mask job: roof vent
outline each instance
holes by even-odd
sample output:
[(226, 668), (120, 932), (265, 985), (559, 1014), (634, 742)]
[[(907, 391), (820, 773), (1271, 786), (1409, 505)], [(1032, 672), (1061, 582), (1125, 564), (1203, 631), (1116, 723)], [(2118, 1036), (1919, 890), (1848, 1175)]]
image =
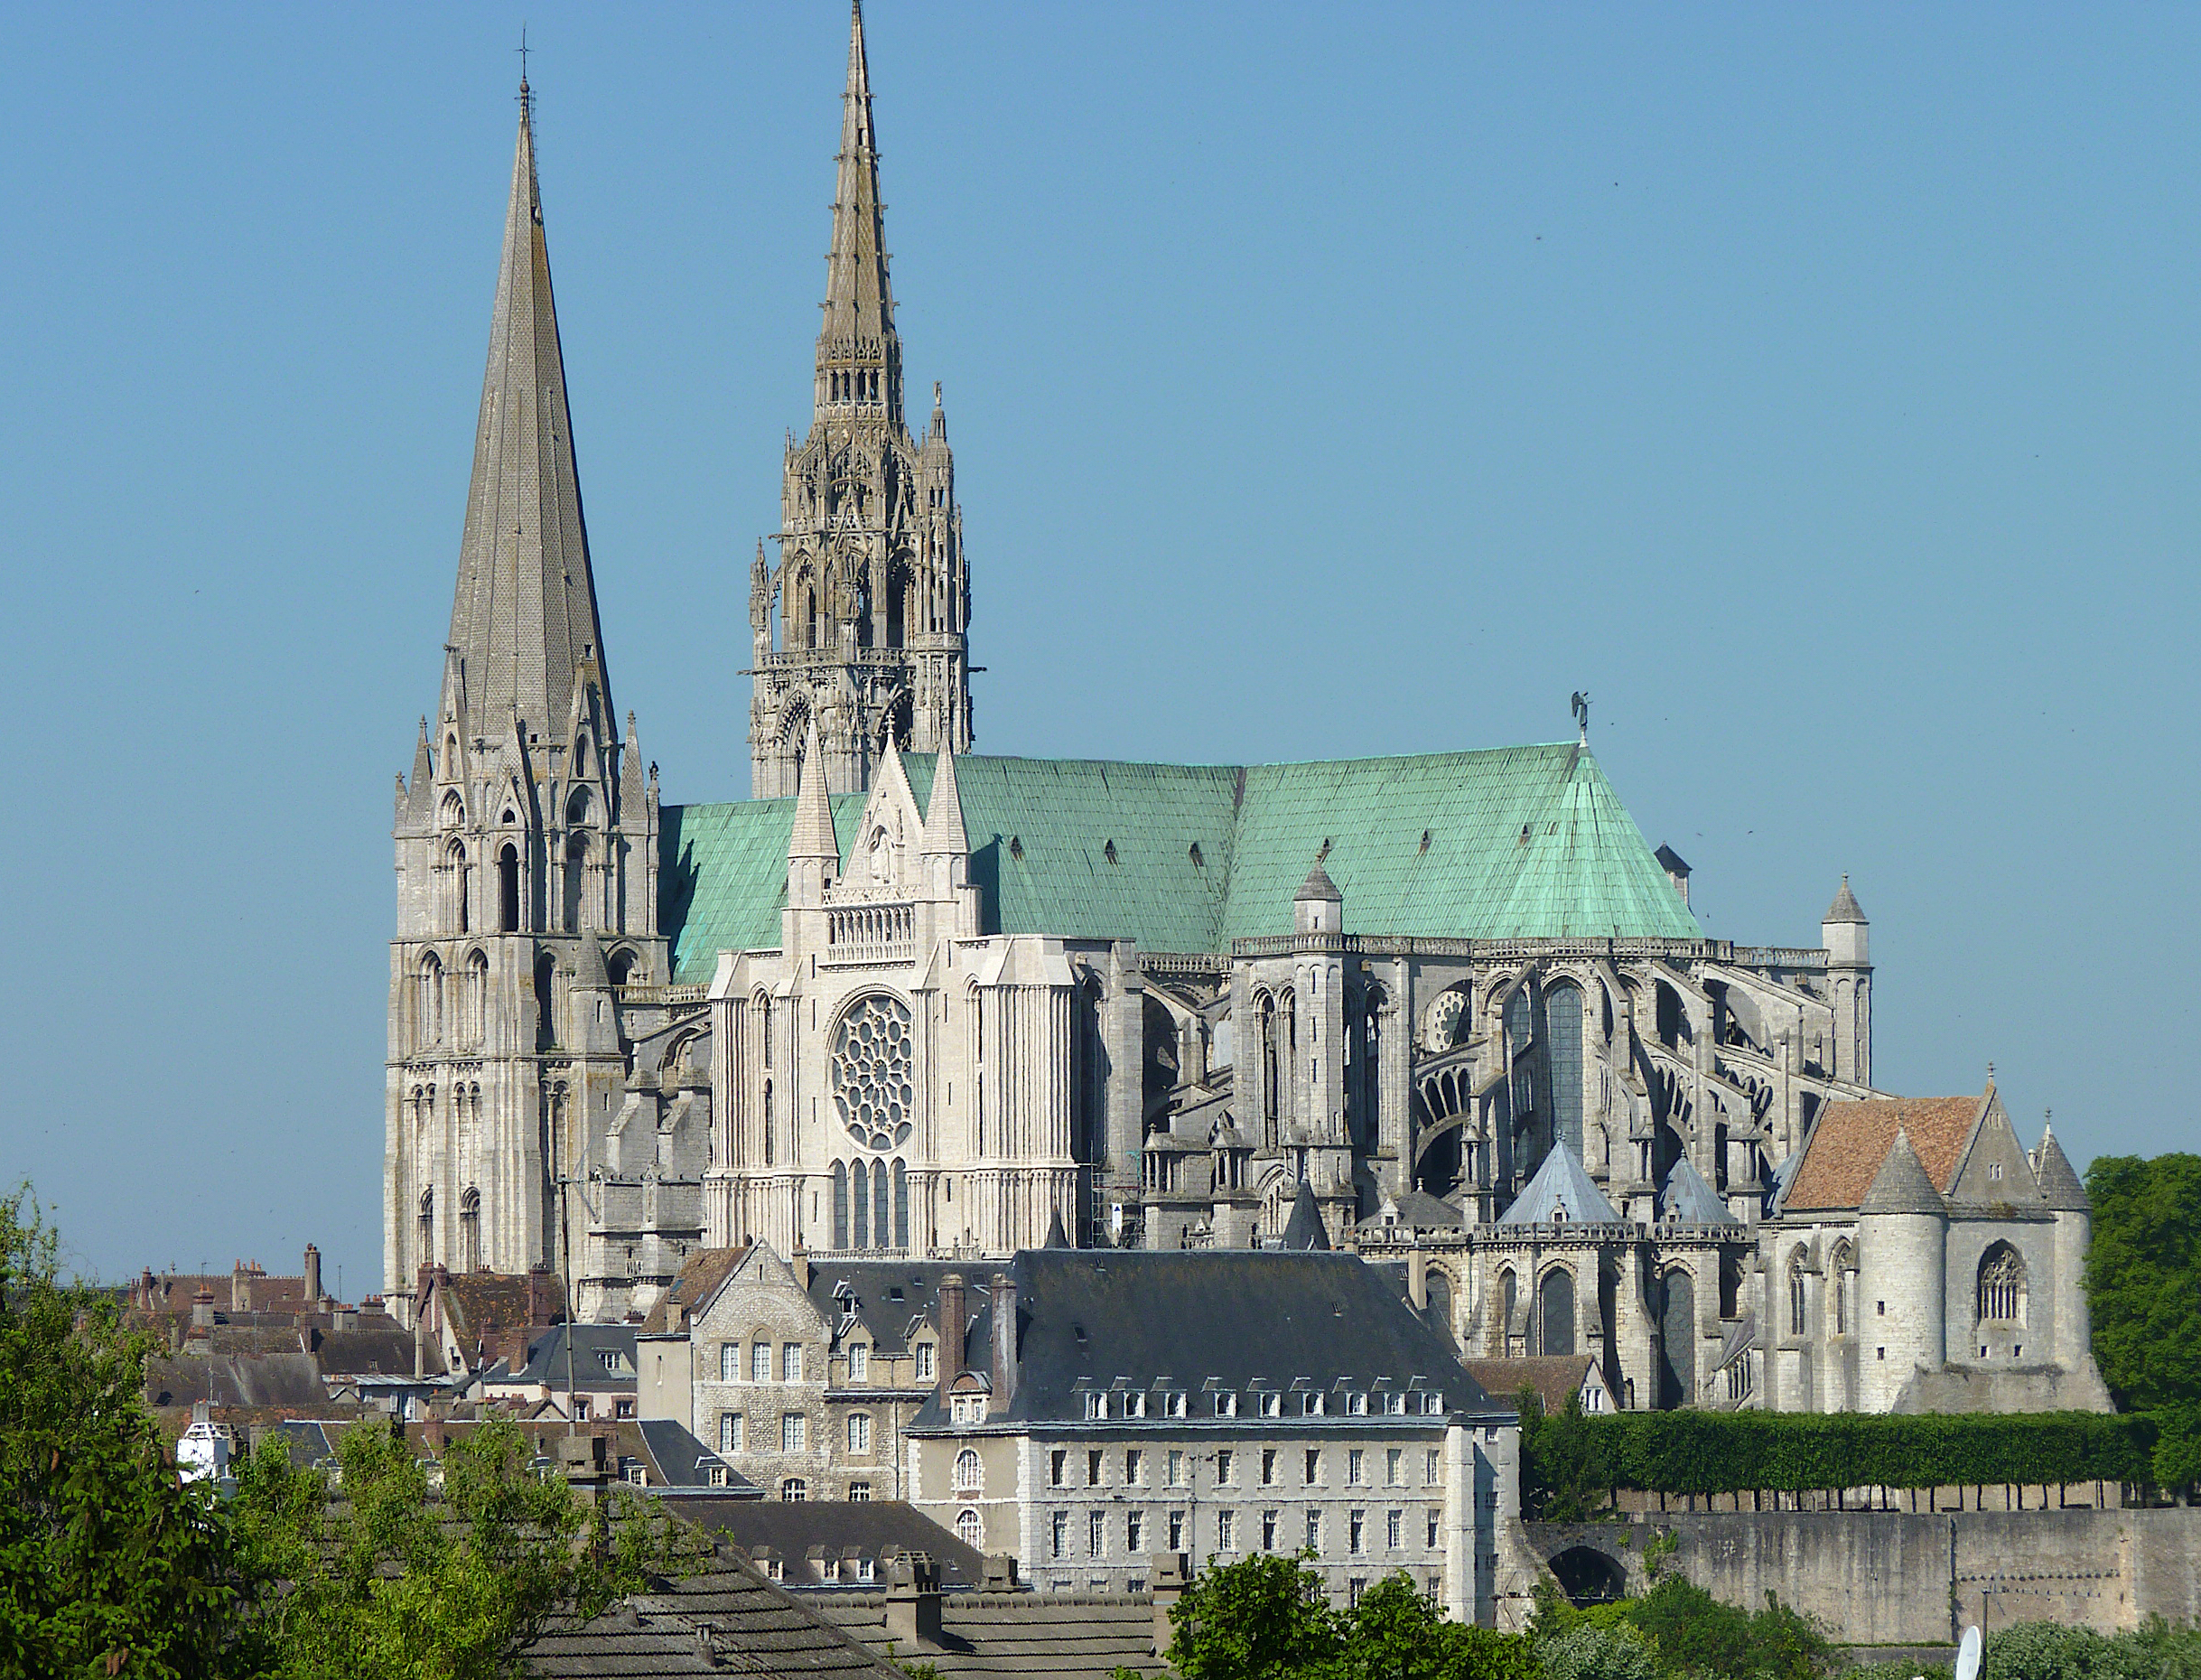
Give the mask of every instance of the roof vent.
[(1430, 848), (1432, 837), (1432, 832), (1426, 828), (1422, 832), (1419, 851), (1425, 854)]
[(1196, 840), (1190, 845), (1189, 851), (1189, 861), (1195, 868), (1204, 868), (1204, 858), (1199, 845)]
[(1015, 835), (1012, 835), (1009, 844), (1009, 852), (1012, 859), (1021, 862), (1023, 856), (1023, 851), (1021, 845), (1021, 839)]
[(1332, 841), (1329, 836), (1325, 836), (1321, 843), (1317, 854), (1316, 860), (1318, 863), (1325, 861), (1331, 852)]
[(1118, 855), (1113, 839), (1108, 839), (1104, 845), (1104, 856), (1109, 864), (1114, 865), (1118, 863)]

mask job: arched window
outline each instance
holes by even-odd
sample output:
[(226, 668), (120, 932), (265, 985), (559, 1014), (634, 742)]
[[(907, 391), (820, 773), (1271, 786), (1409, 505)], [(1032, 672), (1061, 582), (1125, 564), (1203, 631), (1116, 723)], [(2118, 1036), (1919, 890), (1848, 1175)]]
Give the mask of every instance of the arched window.
[(1564, 982), (1547, 988), (1543, 1001), (1554, 1140), (1570, 1147), (1579, 1160), (1583, 1147), (1584, 1028), (1584, 999), (1579, 986)]
[(440, 1042), (443, 1035), (443, 975), (440, 960), (432, 951), (423, 957), (419, 969), (417, 1021), (421, 1041), (431, 1044)]
[(898, 1250), (907, 1250), (909, 1246), (909, 1192), (904, 1162), (898, 1159), (892, 1163), (893, 1230), (893, 1246)]
[(434, 1190), (432, 1186), (422, 1190), (419, 1197), (417, 1219), (418, 1250), (417, 1259), (423, 1262), (434, 1262)]
[(520, 923), (519, 856), (517, 845), (508, 842), (499, 849), (498, 860), (499, 899), (499, 930), (507, 933), (518, 931)]
[(555, 975), (555, 962), (551, 953), (546, 951), (538, 956), (535, 968), (536, 1000), (537, 1017), (537, 1049), (544, 1050), (555, 1048), (557, 1041), (554, 993)]
[(849, 1189), (847, 1166), (844, 1162), (835, 1161), (832, 1169), (832, 1247), (836, 1251), (845, 1250), (849, 1245)]
[(478, 1189), (471, 1187), (462, 1195), (460, 1212), (461, 1228), (461, 1252), (463, 1270), (470, 1273), (481, 1269), (480, 1227), (480, 1196)]
[(1273, 1149), (1277, 1144), (1280, 1106), (1280, 1075), (1276, 1009), (1273, 998), (1264, 994), (1259, 1001), (1258, 1011), (1261, 1044), (1261, 1095), (1264, 1147)]
[(1697, 1340), (1693, 1275), (1686, 1269), (1676, 1267), (1664, 1274), (1659, 1288), (1660, 1331), (1659, 1405), (1673, 1409), (1692, 1404), (1696, 1397), (1695, 1374)]
[(585, 835), (574, 835), (568, 840), (564, 877), (564, 927), (568, 933), (583, 930), (586, 908), (585, 885), (588, 874), (589, 842)]
[(955, 1520), (955, 1532), (961, 1542), (975, 1549), (982, 1547), (984, 1540), (983, 1520), (977, 1509), (966, 1507), (959, 1512)]
[(1803, 1251), (1799, 1249), (1792, 1256), (1787, 1274), (1789, 1302), (1789, 1335), (1801, 1338), (1806, 1331), (1806, 1293)]
[(620, 950), (612, 956), (607, 966), (608, 978), (614, 988), (623, 988), (631, 984), (634, 972), (638, 965), (637, 954), (629, 950)]
[(1497, 1350), (1499, 1357), (1506, 1357), (1511, 1349), (1506, 1339), (1510, 1337), (1518, 1301), (1518, 1286), (1515, 1273), (1508, 1268), (1500, 1274), (1500, 1343)]
[[(590, 773), (590, 745), (586, 735), (576, 738), (573, 760), (572, 772), (576, 777), (587, 777)], [(585, 817), (585, 804), (583, 808)]]
[(883, 1249), (891, 1245), (890, 1207), (891, 1199), (888, 1164), (884, 1161), (873, 1162), (871, 1174), (872, 1206), (872, 1228), (875, 1246)]
[(1576, 1351), (1575, 1293), (1573, 1274), (1563, 1267), (1555, 1267), (1545, 1274), (1539, 1286), (1538, 1352), (1544, 1355), (1571, 1355)]
[(449, 893), (451, 907), (451, 925), (454, 931), (463, 933), (470, 931), (469, 870), (464, 842), (454, 838), (446, 848), (446, 867), (449, 873)]
[(959, 1495), (977, 1495), (983, 1492), (983, 1469), (980, 1456), (976, 1451), (966, 1447), (957, 1452), (953, 1468), (953, 1490)]
[(489, 986), (489, 961), (484, 952), (476, 949), (467, 959), (466, 996), (463, 1003), (467, 1016), (467, 1033), (470, 1043), (476, 1048), (481, 1046), (486, 1037), (486, 1009)]
[(774, 1163), (773, 1082), (768, 1078), (762, 1084), (761, 1127), (762, 1163), (768, 1166)]
[(1832, 1300), (1833, 1333), (1838, 1337), (1850, 1333), (1850, 1289), (1854, 1269), (1850, 1245), (1844, 1241), (1837, 1244), (1831, 1255), (1829, 1268)]
[(2023, 1259), (2009, 1242), (1996, 1242), (1983, 1255), (1978, 1276), (1977, 1312), (1980, 1321), (2022, 1325), (2027, 1318), (2027, 1277)]
[(1508, 998), (1504, 1009), (1505, 1028), (1512, 1052), (1516, 1055), (1527, 1048), (1532, 1040), (1531, 1004), (1528, 985), (1524, 982)]
[(859, 1157), (850, 1166), (850, 1199), (853, 1214), (853, 1246), (858, 1249), (870, 1247), (870, 1202), (868, 1164)]
[[(464, 807), (460, 794), (454, 789), (446, 792), (440, 804), (438, 814), (439, 826), (447, 828), (461, 826), (464, 817)], [(450, 773), (450, 763), (447, 757), (445, 774)], [(455, 740), (450, 745), (455, 752)]]

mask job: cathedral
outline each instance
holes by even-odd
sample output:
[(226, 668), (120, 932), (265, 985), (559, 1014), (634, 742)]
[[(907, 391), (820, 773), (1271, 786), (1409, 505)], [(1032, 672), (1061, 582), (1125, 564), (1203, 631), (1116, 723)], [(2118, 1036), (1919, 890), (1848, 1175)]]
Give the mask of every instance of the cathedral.
[(1410, 1297), (1471, 1355), (1590, 1353), (1620, 1405), (1819, 1408), (2102, 1404), (2084, 1331), (2084, 1194), (2051, 1134), (2024, 1150), (1997, 1095), (1906, 1103), (1873, 1086), (1868, 923), (1845, 880), (1813, 948), (1753, 947), (1707, 936), (1690, 910), (1688, 864), (1645, 841), (1581, 733), (1576, 740), (1430, 755), (1239, 767), (993, 758), (976, 754), (967, 649), (973, 598), (940, 387), (913, 434), (886, 250), (861, 10), (853, 16), (812, 424), (785, 455), (779, 524), (751, 571), (752, 798), (671, 806), (611, 690), (582, 510), (526, 85), (441, 693), (396, 789), (397, 935), (392, 945), (384, 1183), (386, 1285), (401, 1309), (427, 1269), (556, 1272), (582, 1317), (619, 1321), (647, 1312), (694, 1249), (761, 1241), (783, 1255), (1002, 1256), (1036, 1247), (1347, 1246), (1400, 1265)]

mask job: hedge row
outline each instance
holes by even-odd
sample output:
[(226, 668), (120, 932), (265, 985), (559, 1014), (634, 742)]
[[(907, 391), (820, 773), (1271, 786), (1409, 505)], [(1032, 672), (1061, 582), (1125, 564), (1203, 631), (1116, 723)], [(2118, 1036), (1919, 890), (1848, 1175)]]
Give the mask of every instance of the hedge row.
[(2143, 1482), (2150, 1480), (2159, 1424), (2148, 1414), (2051, 1414), (1917, 1415), (1803, 1414), (1679, 1410), (1588, 1417), (1578, 1414), (1545, 1418), (1524, 1431), (1531, 1478), (1678, 1495), (1768, 1490), (1802, 1493), (1868, 1486), (1900, 1489), (2016, 1483)]

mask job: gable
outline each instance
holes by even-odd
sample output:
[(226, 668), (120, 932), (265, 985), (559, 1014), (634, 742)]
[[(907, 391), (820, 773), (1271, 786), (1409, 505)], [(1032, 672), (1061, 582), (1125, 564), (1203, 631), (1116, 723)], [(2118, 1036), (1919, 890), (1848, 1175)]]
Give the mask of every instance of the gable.
[(1991, 1098), (1958, 1167), (1951, 1194), (1954, 1199), (1973, 1203), (2034, 1201), (2039, 1199), (2039, 1189), (2030, 1163), (1998, 1096)]

